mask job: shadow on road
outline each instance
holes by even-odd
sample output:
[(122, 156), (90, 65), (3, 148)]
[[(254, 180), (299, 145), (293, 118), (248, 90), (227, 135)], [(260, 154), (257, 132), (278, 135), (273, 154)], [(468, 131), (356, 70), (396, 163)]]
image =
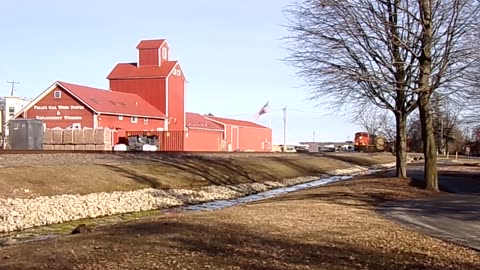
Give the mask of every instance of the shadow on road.
[[(461, 168), (455, 168), (458, 170), (446, 170), (446, 166), (439, 166), (439, 185), (440, 189), (449, 193), (438, 196), (420, 199), (389, 202), (378, 208), (378, 212), (391, 219), (414, 228), (426, 234), (472, 248), (480, 251), (480, 208), (480, 173), (473, 171), (466, 172), (461, 170)], [(420, 183), (424, 184), (423, 175), (423, 169), (419, 166), (413, 166), (408, 171), (408, 175)]]

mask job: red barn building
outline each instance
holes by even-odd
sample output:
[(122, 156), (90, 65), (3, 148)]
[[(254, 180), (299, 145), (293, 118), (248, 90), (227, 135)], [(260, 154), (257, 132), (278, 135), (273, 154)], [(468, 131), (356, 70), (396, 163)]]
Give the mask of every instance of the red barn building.
[[(179, 62), (170, 60), (170, 48), (166, 40), (143, 40), (138, 45), (138, 61), (134, 63), (121, 63), (116, 65), (107, 77), (111, 89), (105, 90), (63, 82), (56, 82), (43, 92), (19, 113), (16, 117), (42, 119), (46, 128), (100, 128), (105, 127), (117, 130), (119, 137), (124, 137), (134, 134), (158, 134), (164, 146), (161, 150), (189, 151), (233, 151), (237, 150), (266, 151), (271, 151), (271, 143), (272, 133), (271, 129), (251, 122), (216, 117), (204, 116), (194, 113), (185, 113), (185, 88), (186, 80)], [(169, 140), (175, 142), (169, 146)]]
[(19, 117), (26, 118), (32, 118), (42, 120), (46, 128), (95, 128), (106, 127), (120, 131), (119, 136), (124, 136), (124, 130), (137, 130), (154, 131), (163, 130), (166, 118), (165, 114), (137, 95), (126, 93), (114, 92), (73, 84), (58, 81), (43, 92), (21, 111)]
[(107, 78), (110, 82), (110, 90), (115, 92), (130, 93), (135, 94), (150, 102), (156, 108), (165, 113), (167, 120), (165, 124), (165, 131), (181, 131), (185, 130), (185, 108), (184, 104), (185, 94), (185, 77), (178, 61), (170, 61), (170, 48), (165, 40), (145, 40), (140, 42), (137, 47), (139, 58), (137, 63), (121, 63), (116, 65)]

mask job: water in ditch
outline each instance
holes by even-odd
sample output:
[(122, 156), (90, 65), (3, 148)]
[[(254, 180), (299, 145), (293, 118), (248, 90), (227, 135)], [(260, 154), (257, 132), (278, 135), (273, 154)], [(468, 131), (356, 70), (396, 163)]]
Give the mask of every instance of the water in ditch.
[(45, 240), (55, 238), (61, 235), (69, 234), (77, 225), (82, 224), (97, 226), (113, 224), (154, 216), (157, 216), (168, 213), (173, 213), (197, 211), (210, 211), (238, 205), (250, 202), (259, 201), (280, 196), (281, 195), (293, 192), (322, 186), (331, 183), (347, 180), (359, 175), (370, 174), (381, 170), (369, 170), (357, 174), (337, 176), (333, 176), (287, 187), (278, 188), (234, 199), (226, 200), (220, 200), (204, 203), (157, 210), (133, 213), (129, 213), (91, 219), (81, 220), (46, 226), (27, 229), (22, 231), (5, 233), (0, 233), (0, 247), (15, 244), (28, 242)]

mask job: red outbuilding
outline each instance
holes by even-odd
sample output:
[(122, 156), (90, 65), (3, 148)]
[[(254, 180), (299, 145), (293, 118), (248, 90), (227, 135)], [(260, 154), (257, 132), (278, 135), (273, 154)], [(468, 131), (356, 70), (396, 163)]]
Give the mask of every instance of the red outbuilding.
[(225, 137), (227, 144), (227, 151), (271, 151), (272, 147), (271, 146), (272, 131), (270, 128), (251, 122), (247, 121), (224, 118), (209, 116), (206, 118), (224, 127)]
[(186, 79), (179, 62), (170, 60), (170, 48), (165, 39), (143, 40), (137, 45), (138, 61), (134, 63), (121, 63), (116, 65), (107, 77), (110, 87), (106, 90), (58, 81), (44, 91), (19, 113), (15, 117), (39, 119), (43, 121), (45, 128), (110, 128), (118, 131), (114, 144), (129, 136), (154, 135), (159, 137), (160, 150), (181, 151), (271, 151), (271, 143), (272, 133), (271, 129), (251, 122), (203, 115), (195, 113), (185, 113), (185, 89)]
[(192, 113), (186, 112), (186, 123), (185, 146), (185, 151), (223, 151), (227, 150), (226, 146), (225, 137), (225, 131), (223, 126), (206, 118), (206, 117), (196, 113)]
[(42, 120), (46, 128), (96, 128), (105, 127), (119, 131), (119, 136), (124, 136), (125, 130), (135, 130), (156, 131), (163, 130), (166, 117), (164, 113), (159, 110), (139, 96), (134, 94), (115, 92), (63, 82), (57, 81), (37, 97), (18, 114), (17, 118), (32, 118)]

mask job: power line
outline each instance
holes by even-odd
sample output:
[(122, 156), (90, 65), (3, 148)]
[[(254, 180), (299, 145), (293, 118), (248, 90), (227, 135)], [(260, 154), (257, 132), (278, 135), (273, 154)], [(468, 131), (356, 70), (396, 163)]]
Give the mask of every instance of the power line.
[(11, 84), (11, 96), (15, 95), (14, 94), (14, 88), (16, 84), (20, 84), (20, 82), (17, 82), (13, 80), (11, 81), (7, 81), (7, 83)]
[(317, 111), (309, 111), (294, 109), (289, 109), (289, 111), (304, 113), (308, 113), (319, 114), (325, 114), (325, 112)]

